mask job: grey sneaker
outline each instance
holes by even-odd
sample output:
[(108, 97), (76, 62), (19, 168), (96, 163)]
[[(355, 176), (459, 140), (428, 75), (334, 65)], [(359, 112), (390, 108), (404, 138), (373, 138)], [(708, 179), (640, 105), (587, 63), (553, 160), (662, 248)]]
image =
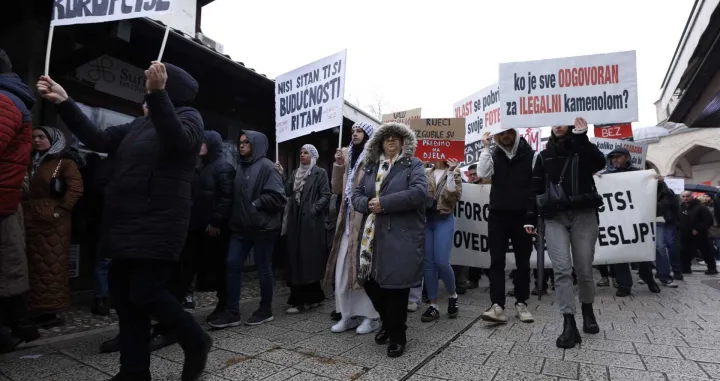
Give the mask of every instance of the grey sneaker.
[(662, 282), (662, 284), (664, 287), (671, 288), (678, 288), (678, 284), (671, 280), (671, 281), (666, 282)]
[(481, 315), (481, 319), (484, 321), (496, 323), (507, 323), (508, 319), (503, 308), (497, 304), (493, 304), (490, 308)]
[(534, 319), (532, 315), (529, 311), (526, 304), (524, 303), (517, 303), (516, 305), (515, 303), (516, 315), (520, 321), (526, 323), (530, 323), (534, 322)]
[(214, 328), (219, 328), (236, 327), (241, 325), (242, 323), (240, 316), (240, 314), (235, 314), (228, 311), (221, 311), (215, 318), (208, 321), (209, 325)]
[(602, 277), (596, 284), (597, 287), (608, 287), (610, 283), (609, 279), (606, 277)]

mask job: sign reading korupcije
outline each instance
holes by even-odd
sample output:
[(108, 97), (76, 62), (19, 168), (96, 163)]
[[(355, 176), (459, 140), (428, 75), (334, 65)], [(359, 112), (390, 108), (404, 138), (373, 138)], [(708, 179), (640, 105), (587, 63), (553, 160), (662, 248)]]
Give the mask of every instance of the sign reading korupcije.
[(171, 13), (173, 9), (174, 0), (53, 0), (53, 9), (51, 23), (52, 26), (58, 26), (89, 23), (94, 23), (142, 17), (151, 17)]

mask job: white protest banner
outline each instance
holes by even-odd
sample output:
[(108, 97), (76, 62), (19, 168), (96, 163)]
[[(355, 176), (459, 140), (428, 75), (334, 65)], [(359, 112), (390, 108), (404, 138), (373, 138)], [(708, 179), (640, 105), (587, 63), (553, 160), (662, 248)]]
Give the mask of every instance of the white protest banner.
[(501, 64), (499, 71), (503, 126), (515, 128), (563, 125), (572, 125), (576, 117), (583, 117), (591, 124), (621, 123), (638, 121), (638, 95), (635, 51)]
[[(599, 210), (600, 223), (594, 265), (602, 264), (653, 261), (655, 257), (655, 221), (657, 180), (654, 179), (655, 171), (635, 171), (595, 177), (596, 185), (605, 205)], [(455, 209), (455, 228), (451, 258), (451, 264), (487, 268), (490, 264), (488, 237), (489, 199), (491, 185), (463, 184), (463, 194)], [(507, 265), (513, 268), (515, 261), (513, 255), (507, 255)], [(545, 267), (553, 267), (546, 252), (545, 257)], [(532, 252), (531, 267), (536, 265), (536, 252)]]
[(664, 180), (665, 183), (668, 187), (670, 189), (677, 195), (679, 196), (685, 189), (685, 179), (679, 178), (673, 178), (665, 177)]
[(314, 132), (322, 131), (334, 127), (342, 126), (346, 59), (346, 49), (340, 52), (276, 77), (275, 102), (276, 137), (278, 142), (284, 142)]
[(493, 134), (499, 132), (500, 124), (500, 95), (497, 83), (495, 83), (454, 104), (454, 108), (455, 118), (465, 118), (466, 131), (465, 136), (465, 140), (466, 146), (481, 140), (484, 133), (489, 131)]
[(381, 119), (382, 123), (398, 123), (403, 124), (409, 126), (411, 119), (417, 119), (421, 118), (421, 108), (414, 109), (387, 114), (383, 114)]
[(589, 140), (596, 144), (601, 152), (606, 156), (616, 148), (625, 148), (630, 152), (631, 158), (631, 165), (640, 169), (645, 169), (645, 162), (648, 148), (646, 144), (636, 143), (635, 142), (617, 139), (594, 138), (594, 137)]
[[(45, 75), (49, 75), (49, 67), (54, 30), (55, 26), (96, 23), (143, 17), (155, 17), (172, 13), (174, 8), (175, 0), (136, 0), (132, 2), (125, 0), (52, 0), (53, 6), (45, 58)], [(169, 24), (164, 35), (158, 59), (160, 61), (164, 51), (169, 32)]]

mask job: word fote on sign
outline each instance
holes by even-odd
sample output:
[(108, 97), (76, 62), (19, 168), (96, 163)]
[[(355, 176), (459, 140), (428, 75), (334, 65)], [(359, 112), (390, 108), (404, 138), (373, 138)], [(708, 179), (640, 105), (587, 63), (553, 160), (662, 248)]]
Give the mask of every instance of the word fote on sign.
[(464, 157), (465, 137), (464, 122), (464, 118), (444, 118), (440, 119), (414, 119), (410, 120), (410, 127), (414, 132), (418, 141), (418, 144), (415, 156), (425, 162), (454, 160), (463, 161)]

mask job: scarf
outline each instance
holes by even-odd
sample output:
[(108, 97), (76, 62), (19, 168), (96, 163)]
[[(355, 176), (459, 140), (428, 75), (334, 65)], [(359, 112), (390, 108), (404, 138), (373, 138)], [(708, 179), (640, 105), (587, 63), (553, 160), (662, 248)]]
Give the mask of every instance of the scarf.
[[(435, 181), (436, 185), (435, 189), (434, 198), (435, 201), (439, 201), (441, 194), (445, 190), (447, 181), (447, 177), (449, 174), (447, 169), (434, 169), (431, 171), (431, 175)], [(440, 176), (440, 180), (435, 180), (435, 175), (434, 171), (444, 171), (443, 175)]]
[[(345, 199), (347, 207), (346, 216), (348, 223), (345, 224), (345, 233), (349, 235), (350, 229), (350, 212), (352, 204), (352, 198), (354, 178), (356, 170), (363, 161), (365, 154), (363, 147), (356, 147), (351, 143), (348, 150), (348, 159), (358, 154), (354, 150), (359, 148), (360, 152), (355, 161), (354, 165), (348, 165), (348, 171), (347, 180), (345, 186)], [(366, 123), (358, 122), (353, 126), (353, 130), (360, 127), (365, 133), (366, 137), (363, 141), (368, 141), (374, 132), (374, 127)]]
[(44, 152), (35, 152), (33, 159), (30, 175), (30, 178), (32, 178), (42, 162), (47, 157), (61, 152), (65, 149), (66, 141), (64, 134), (58, 129), (50, 127), (38, 127), (35, 129), (42, 131), (46, 136), (50, 144), (50, 148)]
[(300, 201), (300, 197), (307, 178), (311, 172), (312, 168), (314, 167), (319, 156), (317, 148), (310, 144), (305, 144), (301, 150), (306, 150), (310, 154), (311, 158), (310, 164), (306, 165), (302, 165), (296, 170), (293, 187), (295, 199), (299, 205)]
[[(362, 237), (360, 249), (360, 257), (359, 262), (360, 266), (358, 280), (366, 280), (370, 278), (372, 267), (372, 258), (375, 246), (374, 235), (375, 229), (376, 214), (370, 213), (365, 223), (362, 233)], [(375, 191), (376, 197), (379, 197), (381, 186), (386, 174), (390, 172), (394, 163), (400, 158), (399, 154), (391, 159), (386, 159), (383, 153), (381, 154), (377, 173), (375, 181)]]

